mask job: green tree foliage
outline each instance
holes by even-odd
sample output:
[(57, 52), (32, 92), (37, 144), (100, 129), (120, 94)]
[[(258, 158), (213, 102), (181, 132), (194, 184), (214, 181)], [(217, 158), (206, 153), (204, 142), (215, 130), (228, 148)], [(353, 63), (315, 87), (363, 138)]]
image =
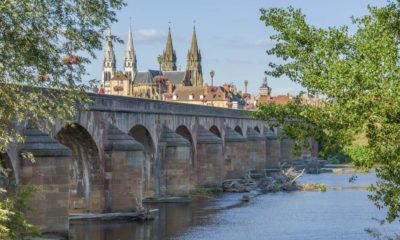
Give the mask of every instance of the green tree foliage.
[[(81, 81), (86, 72), (84, 66), (89, 62), (89, 58), (83, 56), (95, 57), (94, 51), (101, 48), (103, 31), (110, 26), (111, 22), (116, 21), (115, 10), (121, 8), (124, 4), (122, 0), (60, 1), (43, 0), (39, 1), (21, 0), (17, 1), (9, 0), (2, 0), (0, 4), (0, 72), (0, 128), (0, 152), (4, 152), (6, 147), (13, 138), (15, 128), (10, 128), (9, 125), (16, 120), (20, 122), (28, 121), (35, 122), (39, 119), (43, 119), (52, 123), (57, 119), (68, 119), (74, 114), (76, 102), (84, 99), (85, 86)], [(24, 86), (53, 88), (65, 90), (61, 92), (55, 91), (43, 95), (40, 89), (25, 91)]]
[(17, 240), (22, 239), (27, 236), (40, 236), (40, 232), (31, 224), (26, 221), (25, 216), (26, 211), (34, 211), (33, 209), (29, 209), (28, 202), (31, 198), (33, 193), (40, 190), (34, 188), (31, 186), (28, 185), (24, 186), (15, 186), (6, 194), (2, 194), (0, 204), (0, 209), (2, 213), (0, 215), (0, 239), (4, 239)]
[[(400, 210), (400, 71), (399, 59), (400, 33), (400, 6), (398, 1), (389, 1), (385, 8), (369, 7), (369, 14), (360, 18), (352, 18), (355, 32), (350, 32), (348, 26), (323, 28), (318, 28), (307, 23), (305, 15), (300, 10), (289, 7), (285, 9), (279, 8), (261, 9), (261, 19), (265, 25), (274, 29), (276, 34), (270, 37), (277, 44), (266, 52), (279, 58), (279, 62), (269, 64), (270, 68), (267, 74), (274, 77), (285, 76), (304, 87), (312, 94), (320, 94), (327, 97), (321, 108), (302, 104), (300, 98), (285, 106), (263, 105), (254, 116), (268, 121), (276, 125), (282, 124), (287, 135), (296, 139), (296, 146), (301, 146), (309, 136), (321, 141), (326, 151), (339, 148), (349, 155), (357, 158), (357, 165), (367, 166), (378, 164), (377, 174), (378, 178), (377, 184), (371, 188), (373, 192), (370, 197), (379, 208), (388, 207), (387, 220), (391, 222), (399, 218)], [(361, 135), (365, 136), (365, 144), (357, 144), (357, 137)], [(274, 121), (267, 120), (274, 116)]]
[[(95, 55), (96, 50), (101, 49), (104, 30), (110, 27), (111, 23), (116, 21), (116, 11), (125, 5), (124, 0), (95, 0), (85, 1), (73, 0), (69, 1), (49, 0), (1, 0), (0, 6), (0, 153), (5, 152), (10, 143), (15, 140), (23, 140), (13, 126), (27, 122), (34, 123), (44, 121), (51, 124), (60, 119), (67, 120), (72, 118), (75, 113), (77, 103), (84, 104), (89, 102), (85, 92), (88, 86), (82, 83), (82, 78), (86, 75), (85, 66)], [(26, 199), (26, 195), (19, 197), (10, 193), (6, 195), (3, 191), (0, 203), (0, 239), (20, 238), (16, 232), (23, 232), (29, 228), (22, 220), (21, 210), (24, 203), (21, 199)], [(44, 91), (40, 88), (58, 89), (51, 91)]]

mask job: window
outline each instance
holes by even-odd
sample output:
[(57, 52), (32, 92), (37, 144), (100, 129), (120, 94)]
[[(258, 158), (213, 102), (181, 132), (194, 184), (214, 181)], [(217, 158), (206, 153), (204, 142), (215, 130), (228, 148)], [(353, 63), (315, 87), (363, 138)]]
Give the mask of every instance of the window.
[(189, 100), (193, 100), (193, 95), (189, 95)]

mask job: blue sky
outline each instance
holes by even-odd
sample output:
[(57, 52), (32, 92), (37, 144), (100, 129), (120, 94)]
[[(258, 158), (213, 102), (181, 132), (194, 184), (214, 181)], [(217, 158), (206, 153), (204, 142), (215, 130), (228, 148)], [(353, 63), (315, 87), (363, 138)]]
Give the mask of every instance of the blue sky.
[[(233, 82), (240, 88), (244, 89), (244, 79), (249, 81), (248, 91), (253, 94), (257, 93), (269, 61), (275, 58), (266, 55), (265, 51), (273, 46), (268, 37), (273, 34), (272, 28), (267, 28), (259, 19), (260, 14), (259, 9), (273, 7), (286, 7), (291, 5), (302, 10), (307, 16), (308, 22), (319, 27), (338, 26), (350, 23), (350, 16), (361, 16), (367, 14), (367, 5), (382, 6), (386, 4), (386, 0), (227, 0), (148, 0), (144, 1), (134, 0), (126, 0), (128, 6), (116, 13), (119, 21), (112, 26), (112, 33), (126, 42), (129, 24), (131, 22), (134, 34), (134, 45), (137, 57), (139, 70), (158, 69), (157, 55), (162, 53), (165, 46), (169, 23), (170, 20), (174, 47), (177, 55), (177, 65), (185, 69), (187, 52), (190, 46), (193, 25), (195, 21), (199, 46), (203, 57), (202, 61), (204, 81), (210, 83), (209, 71), (215, 69), (214, 83), (220, 85)], [(269, 78), (269, 84), (272, 88), (272, 95), (291, 93), (296, 94), (302, 89), (285, 77), (279, 79)], [(97, 56), (87, 68), (91, 78), (100, 79), (103, 51), (98, 51)], [(123, 58), (126, 45), (115, 43), (114, 48), (117, 60), (117, 68), (122, 69)]]

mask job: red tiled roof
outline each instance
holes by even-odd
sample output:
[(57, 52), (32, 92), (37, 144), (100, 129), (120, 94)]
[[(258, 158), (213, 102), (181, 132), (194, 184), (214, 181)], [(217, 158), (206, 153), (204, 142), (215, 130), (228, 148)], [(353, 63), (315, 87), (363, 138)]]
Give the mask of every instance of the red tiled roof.
[(190, 100), (189, 96), (192, 95), (193, 97), (191, 100), (196, 101), (201, 101), (200, 95), (206, 98), (207, 100), (211, 100), (211, 98), (216, 101), (220, 100), (227, 100), (226, 96), (225, 91), (222, 87), (217, 87), (215, 86), (211, 88), (206, 86), (204, 87), (182, 86), (176, 88), (172, 95), (177, 95), (177, 100)]
[(279, 95), (277, 96), (260, 96), (259, 101), (261, 103), (266, 103), (270, 104), (273, 103), (279, 105), (283, 105), (288, 103), (293, 100), (293, 97), (286, 95)]

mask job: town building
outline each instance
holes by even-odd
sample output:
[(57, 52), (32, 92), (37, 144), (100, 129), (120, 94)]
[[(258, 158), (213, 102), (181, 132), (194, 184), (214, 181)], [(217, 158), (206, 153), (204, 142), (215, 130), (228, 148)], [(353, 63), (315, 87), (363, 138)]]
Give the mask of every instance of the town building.
[(129, 77), (121, 72), (116, 72), (115, 76), (112, 78), (111, 79), (109, 83), (109, 94), (114, 95), (129, 96), (130, 87), (129, 84)]
[[(268, 84), (267, 77), (265, 76), (263, 83), (259, 89), (259, 93), (257, 97), (256, 103), (257, 107), (263, 104), (269, 104), (284, 105), (289, 103), (295, 100), (293, 96), (290, 94), (283, 95), (271, 96), (271, 89)], [(314, 106), (319, 107), (322, 105), (323, 100), (317, 96), (319, 95), (314, 95), (307, 93), (301, 95), (301, 103), (304, 105), (310, 105)]]
[(209, 86), (207, 83), (203, 86), (180, 86), (173, 90), (172, 87), (169, 87), (168, 92), (164, 94), (164, 99), (167, 101), (177, 102), (191, 104), (212, 106), (217, 107), (239, 109), (243, 109), (245, 105), (245, 102), (240, 92), (237, 91), (236, 87), (232, 84), (225, 84), (221, 87), (222, 86)]

